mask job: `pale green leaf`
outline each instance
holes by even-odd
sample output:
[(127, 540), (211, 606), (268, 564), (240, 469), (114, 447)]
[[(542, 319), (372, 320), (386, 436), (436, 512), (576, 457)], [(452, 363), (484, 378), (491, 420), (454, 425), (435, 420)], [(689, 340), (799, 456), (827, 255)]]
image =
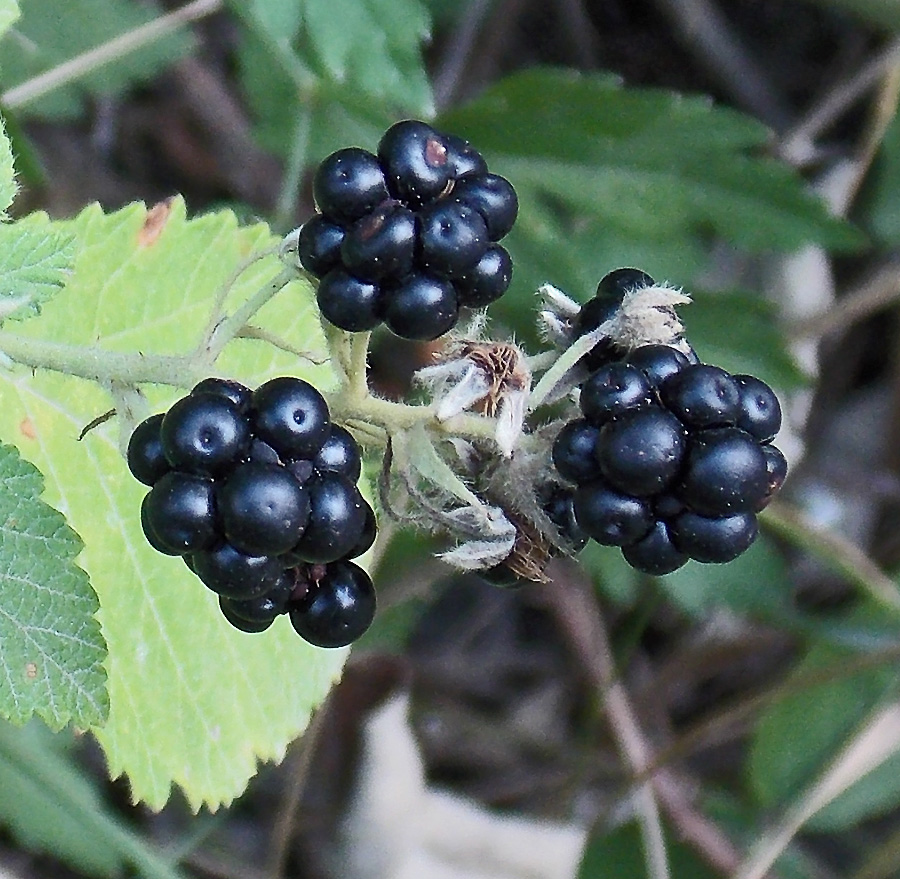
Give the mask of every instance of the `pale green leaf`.
[(19, 17), (20, 13), (17, 0), (0, 0), (0, 35), (1, 37)]
[(0, 225), (0, 319), (23, 318), (40, 313), (42, 305), (63, 287), (74, 255), (75, 245), (74, 237), (39, 214), (18, 222)]
[[(0, 56), (3, 60), (0, 81), (5, 89), (11, 88), (58, 65), (130, 31), (162, 14), (158, 8), (128, 0), (29, 0), (23, 4), (21, 19), (0, 43)], [(83, 94), (112, 95), (120, 93), (134, 83), (147, 79), (186, 52), (192, 44), (184, 32), (175, 32), (123, 54), (110, 63), (86, 73), (71, 84), (59, 88), (17, 109), (20, 114), (58, 117), (76, 115), (82, 112)]]
[(168, 863), (104, 803), (94, 783), (70, 754), (69, 740), (62, 735), (54, 735), (35, 723), (18, 730), (0, 723), (0, 825), (8, 827), (21, 847), (50, 854), (88, 876), (119, 876), (131, 865), (135, 875), (150, 879), (180, 879), (184, 875)]
[(10, 140), (6, 132), (4, 119), (0, 115), (0, 222), (5, 218), (7, 210), (12, 203), (17, 190), (15, 179), (15, 171), (13, 154)]
[[(24, 452), (47, 473), (48, 494), (83, 537), (86, 547), (81, 559), (101, 600), (100, 616), (109, 648), (109, 720), (97, 733), (113, 776), (127, 772), (134, 797), (157, 809), (165, 803), (173, 783), (182, 788), (192, 806), (225, 804), (241, 793), (260, 760), (279, 760), (340, 672), (346, 652), (314, 649), (294, 634), (286, 618), (264, 633), (252, 636), (234, 630), (220, 617), (215, 596), (206, 590), (179, 559), (161, 556), (148, 547), (139, 527), (139, 507), (145, 488), (131, 479), (119, 450), (118, 425), (108, 422), (77, 442), (81, 428), (112, 405), (101, 388), (79, 379), (28, 370), (4, 379), (0, 435), (14, 436)], [(65, 289), (45, 306), (41, 319), (20, 324), (22, 334), (131, 352), (177, 354), (193, 348), (207, 322), (213, 296), (242, 260), (277, 243), (264, 225), (240, 229), (232, 213), (223, 211), (187, 221), (183, 204), (179, 200), (150, 214), (138, 204), (108, 216), (91, 206), (69, 225), (79, 244), (73, 275)], [(254, 385), (277, 374), (291, 373), (327, 388), (332, 373), (255, 340), (237, 340), (225, 351), (217, 370)], [(322, 355), (322, 339), (310, 289), (295, 283), (264, 308), (256, 322), (298, 348)], [(240, 302), (279, 273), (277, 260), (271, 256), (242, 274), (228, 302)], [(154, 411), (162, 411), (183, 392), (156, 387), (151, 394)]]
[[(36, 713), (55, 729), (72, 722), (82, 727), (102, 723), (108, 711), (103, 664), (106, 653), (100, 627), (95, 618), (98, 602), (86, 575), (73, 561), (83, 546), (62, 515), (42, 500), (43, 476), (11, 446), (0, 446), (0, 715), (21, 724)], [(6, 422), (3, 435), (19, 435), (28, 428), (21, 423), (16, 427)]]

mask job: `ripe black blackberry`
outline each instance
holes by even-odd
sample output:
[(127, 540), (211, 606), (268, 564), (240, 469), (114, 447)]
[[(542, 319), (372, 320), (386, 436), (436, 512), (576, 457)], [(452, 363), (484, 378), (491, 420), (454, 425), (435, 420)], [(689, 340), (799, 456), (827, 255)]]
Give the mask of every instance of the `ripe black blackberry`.
[[(204, 380), (163, 414), (152, 416), (136, 427), (128, 446), (127, 462), (135, 477), (151, 487), (141, 506), (141, 524), (149, 544), (162, 554), (182, 556), (189, 569), (219, 598), (221, 613), (235, 628), (252, 633), (265, 630), (279, 614), (292, 612), (298, 632), (309, 631), (313, 642), (333, 647), (366, 627), (375, 603), (370, 580), (348, 561), (368, 551), (377, 533), (375, 514), (355, 487), (361, 473), (360, 451), (350, 432), (331, 422), (326, 402), (316, 389), (301, 379), (280, 377), (251, 390), (236, 382), (214, 378)], [(302, 603), (308, 584), (322, 580), (321, 598)], [(355, 604), (350, 621), (341, 617), (340, 605), (350, 594)]]
[[(577, 525), (599, 544), (620, 546), (627, 563), (639, 570), (656, 575), (672, 572), (691, 558), (703, 562), (728, 562), (745, 551), (757, 536), (756, 513), (765, 507), (783, 483), (788, 468), (782, 454), (771, 444), (781, 425), (781, 412), (776, 396), (766, 384), (753, 376), (732, 375), (717, 367), (696, 362), (692, 355), (663, 344), (645, 345), (625, 352), (612, 341), (591, 352), (585, 360), (596, 365), (580, 387), (580, 406), (584, 417), (565, 423), (554, 441), (552, 457), (560, 477), (574, 484), (574, 512)], [(631, 288), (652, 284), (650, 277), (636, 269), (622, 269), (605, 276), (595, 298), (581, 310), (579, 329), (584, 333), (613, 318)]]
[(396, 335), (413, 340), (433, 340), (456, 326), (460, 307), (482, 308), (501, 297), (510, 284), (513, 265), (506, 250), (496, 243), (511, 230), (519, 208), (514, 188), (505, 178), (489, 173), (483, 157), (464, 139), (439, 133), (425, 123), (408, 119), (389, 128), (382, 138), (375, 154), (354, 147), (337, 151), (323, 161), (314, 178), (314, 195), (319, 211), (300, 230), (298, 248), (300, 265), (319, 280), (317, 301), (321, 315), (332, 324), (351, 333), (372, 330), (383, 322)]

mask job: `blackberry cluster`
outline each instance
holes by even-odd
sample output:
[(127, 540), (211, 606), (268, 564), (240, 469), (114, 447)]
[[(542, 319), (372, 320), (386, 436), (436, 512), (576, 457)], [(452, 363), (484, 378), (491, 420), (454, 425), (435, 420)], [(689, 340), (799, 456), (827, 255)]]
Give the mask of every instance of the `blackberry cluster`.
[(408, 120), (395, 124), (382, 136), (376, 155), (356, 147), (341, 149), (324, 159), (314, 176), (313, 193), (320, 212), (303, 225), (299, 239), (299, 263), (320, 281), (316, 295), (320, 312), (333, 325), (351, 332), (372, 330), (383, 321), (396, 335), (413, 340), (433, 340), (455, 327), (461, 306), (480, 308), (498, 299), (509, 286), (513, 269), (509, 253), (497, 243), (511, 230), (519, 209), (515, 190), (505, 178), (488, 172), (485, 160), (468, 142), (456, 136), (439, 133), (423, 122)]
[(371, 547), (376, 535), (375, 513), (355, 486), (361, 472), (360, 451), (352, 435), (331, 420), (326, 402), (315, 388), (300, 379), (281, 376), (252, 390), (236, 382), (215, 378), (205, 379), (164, 414), (153, 415), (137, 426), (129, 441), (127, 459), (132, 475), (150, 488), (141, 505), (141, 524), (147, 540), (160, 553), (180, 557), (206, 586), (218, 594), (221, 611), (231, 625), (246, 632), (262, 632), (283, 612), (304, 639), (319, 647), (342, 647), (357, 639), (370, 626), (375, 610), (375, 593), (369, 575), (351, 561)]
[(670, 573), (691, 558), (703, 562), (728, 562), (749, 548), (757, 533), (756, 513), (765, 507), (786, 478), (786, 460), (772, 442), (781, 424), (780, 405), (767, 384), (749, 375), (733, 375), (715, 366), (694, 362), (679, 350), (665, 345), (645, 345), (594, 370), (581, 387), (581, 418), (566, 423), (554, 442), (552, 457), (559, 474), (576, 485), (572, 506), (578, 526), (599, 544), (621, 546), (626, 561), (638, 570), (653, 574)]

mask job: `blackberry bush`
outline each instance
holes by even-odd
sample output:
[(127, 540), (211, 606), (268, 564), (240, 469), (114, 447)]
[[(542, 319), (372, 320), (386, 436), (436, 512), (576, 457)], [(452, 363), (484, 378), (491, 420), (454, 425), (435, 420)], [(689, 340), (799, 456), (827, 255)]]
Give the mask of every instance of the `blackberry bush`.
[(395, 335), (414, 340), (435, 340), (457, 325), (460, 307), (481, 308), (502, 297), (512, 278), (512, 261), (499, 242), (513, 227), (519, 206), (514, 188), (505, 178), (488, 172), (484, 159), (466, 140), (438, 132), (424, 122), (409, 120), (392, 125), (378, 144), (377, 155), (355, 147), (339, 150), (326, 158), (316, 172), (313, 189), (319, 212), (301, 227), (297, 241), (299, 264), (317, 280), (317, 302), (323, 318), (336, 327), (353, 333), (371, 330), (384, 322)]

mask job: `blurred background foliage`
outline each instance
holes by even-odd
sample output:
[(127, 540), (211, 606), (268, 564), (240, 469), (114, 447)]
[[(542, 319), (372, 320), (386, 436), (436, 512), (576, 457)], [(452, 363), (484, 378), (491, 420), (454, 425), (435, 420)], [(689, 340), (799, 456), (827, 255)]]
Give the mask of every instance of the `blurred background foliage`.
[[(130, 805), (124, 784), (108, 782), (94, 745), (75, 735), (0, 726), (0, 864), (22, 876), (351, 876), (336, 842), (367, 713), (389, 691), (408, 690), (428, 780), (502, 812), (591, 827), (579, 879), (660, 879), (645, 849), (647, 814), (636, 791), (649, 791), (668, 839), (668, 874), (677, 879), (784, 877), (879, 879), (900, 876), (900, 730), (895, 718), (900, 650), (900, 363), (896, 306), (900, 287), (900, 7), (898, 0), (467, 0), (196, 0), (183, 6), (139, 0), (21, 0), (22, 16), (0, 44), (0, 102), (16, 146), (21, 183), (17, 215), (39, 209), (67, 217), (93, 200), (108, 208), (184, 193), (194, 214), (225, 205), (284, 233), (312, 214), (310, 175), (318, 160), (342, 145), (374, 147), (382, 130), (399, 118), (420, 117), (470, 139), (518, 189), (522, 212), (508, 243), (516, 264), (511, 292), (492, 310), (492, 331), (511, 333), (535, 351), (534, 290), (546, 280), (585, 301), (605, 271), (632, 264), (695, 295), (683, 314), (690, 340), (704, 360), (761, 377), (782, 391), (789, 419), (780, 442), (793, 472), (754, 549), (729, 566), (690, 565), (662, 579), (635, 574), (616, 552), (592, 546), (574, 563), (555, 564), (552, 584), (505, 592), (451, 573), (433, 560), (436, 542), (386, 528), (375, 570), (383, 609), (350, 662), (367, 698), (339, 686), (313, 738), (298, 744), (281, 767), (264, 767), (244, 798), (226, 813), (193, 816), (177, 801), (155, 816)], [(372, 379), (384, 394), (401, 393), (432, 349), (390, 341), (373, 354)]]

